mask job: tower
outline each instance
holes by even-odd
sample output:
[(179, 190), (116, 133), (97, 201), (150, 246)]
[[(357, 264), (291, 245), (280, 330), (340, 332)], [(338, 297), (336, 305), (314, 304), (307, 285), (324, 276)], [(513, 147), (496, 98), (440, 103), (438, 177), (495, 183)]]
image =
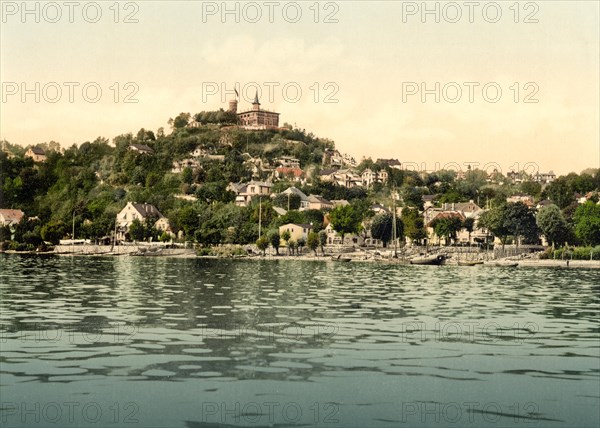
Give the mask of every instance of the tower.
[(229, 111), (237, 114), (237, 107), (238, 101), (235, 99), (229, 101)]
[(256, 91), (255, 97), (253, 103), (252, 102), (253, 108), (253, 110), (256, 111), (260, 110), (260, 103), (258, 97), (258, 91)]

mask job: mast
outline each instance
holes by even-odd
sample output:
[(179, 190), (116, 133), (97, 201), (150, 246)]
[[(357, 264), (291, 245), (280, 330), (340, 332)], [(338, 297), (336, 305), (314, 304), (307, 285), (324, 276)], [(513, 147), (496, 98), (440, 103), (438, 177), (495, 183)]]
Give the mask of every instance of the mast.
[(260, 195), (259, 198), (259, 239), (261, 236), (261, 226), (262, 208), (262, 200)]
[(397, 226), (395, 198), (396, 197), (395, 192), (395, 188), (392, 194), (393, 217), (392, 226), (392, 236), (394, 244), (394, 247), (393, 258), (397, 258)]

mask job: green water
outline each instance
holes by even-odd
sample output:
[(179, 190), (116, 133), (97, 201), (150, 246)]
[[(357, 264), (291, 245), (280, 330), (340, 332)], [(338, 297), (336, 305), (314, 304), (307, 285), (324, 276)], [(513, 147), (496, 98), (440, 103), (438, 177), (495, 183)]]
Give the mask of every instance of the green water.
[(286, 261), (234, 261), (154, 258), (28, 257), (0, 255), (0, 421), (2, 426), (151, 427), (270, 426), (371, 427), (385, 426), (460, 427), (596, 427), (600, 418), (600, 334), (599, 330), (600, 274), (597, 270), (530, 269), (525, 268), (402, 266), (350, 263)]

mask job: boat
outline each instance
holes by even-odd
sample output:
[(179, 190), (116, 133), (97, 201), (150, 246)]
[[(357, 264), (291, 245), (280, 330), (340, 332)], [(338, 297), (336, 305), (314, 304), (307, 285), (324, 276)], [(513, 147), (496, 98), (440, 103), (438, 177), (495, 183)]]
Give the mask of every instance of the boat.
[(457, 262), (458, 266), (474, 266), (476, 265), (484, 263), (480, 261), (459, 261)]
[(427, 256), (417, 257), (410, 260), (411, 265), (412, 264), (419, 265), (439, 265), (443, 264), (445, 260), (445, 256), (443, 255), (433, 255), (431, 256)]
[(341, 257), (341, 255), (336, 256), (332, 256), (332, 261), (341, 262), (349, 262), (353, 259), (346, 257)]

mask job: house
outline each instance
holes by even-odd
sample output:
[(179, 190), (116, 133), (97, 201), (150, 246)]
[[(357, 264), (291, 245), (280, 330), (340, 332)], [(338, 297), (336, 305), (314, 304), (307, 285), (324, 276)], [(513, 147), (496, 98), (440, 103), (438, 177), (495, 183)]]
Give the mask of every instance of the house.
[(308, 195), (308, 209), (325, 210), (330, 210), (334, 208), (334, 204), (330, 201), (318, 195)]
[(320, 172), (320, 177), (321, 181), (326, 182), (331, 182), (336, 184), (340, 186), (349, 188), (361, 186), (363, 185), (363, 180), (359, 175), (348, 169), (341, 169), (337, 170), (329, 169), (325, 169)]
[(300, 168), (300, 160), (289, 156), (283, 156), (275, 160), (275, 165), (287, 168)]
[(273, 112), (261, 109), (257, 91), (252, 105), (252, 109), (250, 110), (238, 113), (237, 110), (237, 100), (231, 100), (229, 103), (229, 111), (237, 114), (238, 120), (243, 128), (253, 130), (260, 129), (279, 128), (279, 119), (280, 113)]
[(290, 179), (296, 181), (302, 181), (305, 174), (303, 170), (299, 168), (295, 167), (283, 167), (281, 166), (277, 168), (276, 167), (274, 175), (276, 179)]
[(396, 159), (376, 159), (376, 164), (389, 166), (391, 168), (397, 169), (401, 169), (401, 163)]
[(377, 214), (383, 214), (392, 212), (382, 205), (377, 203), (374, 204), (370, 206), (370, 210), (374, 212), (377, 216)]
[(422, 195), (422, 198), (424, 205), (425, 210), (426, 208), (433, 207), (435, 204), (436, 199), (436, 195)]
[(154, 223), (154, 227), (158, 230), (163, 232), (167, 232), (172, 238), (176, 237), (175, 233), (172, 230), (169, 220), (165, 217), (161, 217)]
[(544, 173), (538, 172), (537, 173), (533, 175), (533, 180), (536, 182), (544, 184), (550, 183), (556, 179), (556, 175), (552, 172), (554, 171), (549, 171), (548, 173)]
[(343, 164), (352, 167), (356, 167), (358, 164), (354, 157), (353, 157), (350, 155), (345, 153), (343, 156)]
[[(434, 210), (435, 214), (425, 224), (428, 237), (429, 241), (432, 242), (436, 236), (434, 229), (435, 222), (441, 219), (446, 218), (450, 218), (454, 217), (458, 219), (461, 223), (465, 221), (465, 216), (461, 212), (455, 211), (447, 211), (435, 212)], [(441, 238), (442, 237), (438, 237), (438, 243)]]
[(307, 241), (308, 234), (313, 230), (313, 226), (309, 224), (303, 224), (289, 223), (279, 227), (279, 235), (286, 231), (290, 232), (290, 239), (297, 241), (301, 238)]
[(547, 199), (546, 199), (544, 200), (539, 201), (536, 207), (538, 210), (542, 208), (547, 206), (555, 204), (553, 202)]
[(145, 154), (153, 154), (154, 150), (148, 146), (143, 144), (130, 144), (129, 149), (129, 150), (134, 151), (138, 153)]
[(334, 200), (330, 201), (333, 203), (334, 208), (338, 207), (339, 206), (345, 206), (350, 204), (347, 200), (343, 199), (339, 200)]
[(195, 159), (193, 159), (187, 158), (189, 159), (185, 159), (178, 161), (173, 161), (172, 166), (171, 172), (174, 173), (182, 173), (184, 169), (188, 168), (193, 169), (199, 168), (200, 166), (199, 162)]
[(31, 147), (26, 151), (25, 156), (26, 157), (32, 158), (34, 162), (43, 162), (46, 160), (46, 156), (45, 152), (42, 148), (36, 147)]
[(13, 226), (19, 223), (24, 216), (24, 212), (20, 210), (6, 209), (0, 209), (0, 226)]
[(143, 223), (148, 219), (159, 219), (164, 217), (154, 205), (145, 203), (143, 204), (128, 202), (126, 206), (117, 214), (116, 222), (117, 232), (117, 239), (125, 239), (125, 236), (134, 220), (137, 220)]
[(301, 191), (295, 187), (292, 186), (281, 193), (284, 194), (288, 195), (294, 194), (300, 197), (300, 205), (299, 210), (305, 210), (309, 208), (309, 200), (307, 196)]
[(363, 171), (361, 175), (362, 185), (366, 187), (369, 187), (376, 183), (384, 183), (388, 180), (388, 175), (387, 171), (383, 170), (378, 171), (374, 171), (368, 168)]
[(533, 196), (527, 195), (521, 195), (517, 194), (519, 195), (514, 195), (506, 198), (506, 202), (511, 203), (521, 202), (531, 208), (532, 207), (534, 206), (534, 200)]
[[(336, 232), (332, 226), (330, 222), (324, 229), (326, 233), (327, 237), (327, 245), (342, 245), (342, 240), (341, 235)], [(345, 234), (343, 245), (361, 245), (364, 243), (364, 239), (360, 235), (352, 234)], [(326, 222), (328, 221), (326, 218)]]
[(230, 183), (226, 190), (233, 191), (236, 195), (235, 203), (239, 206), (248, 206), (254, 197), (269, 196), (271, 192), (272, 185), (271, 183), (255, 181), (251, 181), (247, 183)]
[(344, 162), (344, 158), (343, 157), (338, 150), (332, 149), (327, 149), (324, 154), (323, 159), (323, 165), (333, 167), (339, 167), (343, 166)]
[[(458, 202), (452, 205), (452, 211), (458, 211), (462, 213), (467, 217), (469, 213), (474, 213), (482, 210), (472, 199), (468, 202)], [(443, 209), (448, 209), (450, 204), (444, 204), (445, 208)]]
[(430, 239), (435, 236), (432, 225), (433, 219), (453, 216), (457, 216), (464, 222), (465, 219), (470, 218), (474, 219), (473, 229), (471, 233), (464, 229), (460, 230), (457, 234), (457, 242), (462, 243), (471, 243), (475, 240), (484, 240), (488, 234), (486, 230), (478, 226), (478, 220), (480, 216), (484, 211), (472, 200), (465, 203), (444, 203), (441, 208), (430, 207), (425, 209), (424, 214), (424, 222)]

